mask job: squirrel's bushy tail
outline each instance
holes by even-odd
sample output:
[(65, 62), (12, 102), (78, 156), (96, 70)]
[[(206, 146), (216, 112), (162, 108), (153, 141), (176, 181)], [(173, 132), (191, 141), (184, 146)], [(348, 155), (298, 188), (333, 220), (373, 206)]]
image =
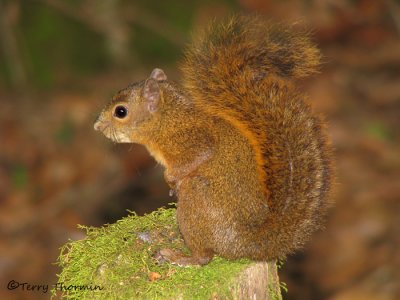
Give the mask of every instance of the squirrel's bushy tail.
[[(206, 75), (204, 83), (208, 84), (214, 77), (216, 81), (222, 76), (233, 76), (236, 72), (251, 69), (256, 80), (271, 73), (284, 77), (302, 78), (316, 72), (321, 60), (320, 51), (311, 43), (308, 32), (295, 31), (289, 26), (281, 24), (270, 23), (257, 16), (237, 16), (224, 23), (213, 23), (195, 39), (186, 54), (186, 59), (182, 68), (186, 76), (187, 82), (202, 80), (201, 76)], [(199, 70), (193, 70), (193, 65), (197, 66)]]
[[(287, 252), (296, 248), (303, 243), (305, 239), (319, 224), (318, 220), (327, 205), (327, 194), (330, 188), (331, 169), (330, 164), (330, 149), (327, 144), (320, 120), (313, 116), (308, 105), (304, 103), (302, 95), (296, 91), (293, 82), (297, 79), (315, 73), (320, 61), (320, 52), (311, 42), (307, 33), (295, 31), (289, 26), (267, 23), (259, 17), (252, 16), (248, 17), (241, 16), (232, 18), (229, 22), (212, 25), (198, 37), (188, 49), (181, 68), (184, 74), (184, 85), (198, 108), (230, 121), (252, 144), (257, 159), (260, 181), (264, 183), (266, 196), (272, 213), (284, 223), (290, 218), (300, 220), (296, 222), (286, 222), (294, 224), (291, 233), (286, 232), (279, 235), (282, 240), (279, 244), (282, 249), (271, 249), (271, 255)], [(276, 234), (271, 231), (271, 239)]]

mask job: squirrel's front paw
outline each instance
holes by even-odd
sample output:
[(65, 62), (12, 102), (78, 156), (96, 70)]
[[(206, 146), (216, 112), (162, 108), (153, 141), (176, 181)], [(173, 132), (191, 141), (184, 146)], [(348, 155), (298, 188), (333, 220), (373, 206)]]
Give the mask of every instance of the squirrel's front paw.
[(171, 188), (172, 189), (174, 189), (176, 186), (177, 181), (177, 177), (170, 172), (167, 171), (167, 169), (164, 173), (164, 178), (166, 182)]
[(170, 188), (169, 195), (171, 197), (177, 194), (180, 182), (179, 181), (177, 176), (172, 174), (171, 172), (165, 171), (164, 174), (164, 178)]

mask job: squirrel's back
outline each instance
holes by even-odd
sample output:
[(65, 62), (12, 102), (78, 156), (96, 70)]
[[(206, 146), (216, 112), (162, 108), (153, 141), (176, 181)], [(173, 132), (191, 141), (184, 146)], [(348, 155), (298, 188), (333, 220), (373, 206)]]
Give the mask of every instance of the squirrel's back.
[(260, 17), (249, 17), (234, 17), (228, 23), (214, 24), (195, 40), (187, 52), (182, 67), (184, 74), (184, 85), (197, 107), (213, 115), (223, 118), (235, 126), (248, 140), (255, 152), (260, 183), (263, 187), (270, 213), (266, 218), (265, 239), (276, 239), (270, 246), (271, 255), (279, 256), (292, 251), (303, 244), (311, 232), (317, 229), (329, 203), (328, 196), (331, 183), (331, 150), (324, 132), (323, 123), (304, 101), (304, 96), (295, 88), (295, 80), (316, 72), (320, 59), (320, 54), (305, 32), (295, 32), (291, 27), (264, 22)]

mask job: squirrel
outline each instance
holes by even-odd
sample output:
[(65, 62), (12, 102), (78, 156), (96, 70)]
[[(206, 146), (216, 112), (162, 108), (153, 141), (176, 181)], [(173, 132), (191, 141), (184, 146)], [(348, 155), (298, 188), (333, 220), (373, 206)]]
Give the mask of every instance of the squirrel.
[(332, 179), (332, 150), (326, 134), (324, 121), (313, 113), (309, 105), (303, 100), (307, 97), (296, 87), (296, 81), (318, 71), (321, 55), (307, 33), (295, 31), (291, 25), (269, 23), (259, 16), (235, 16), (225, 22), (213, 23), (188, 46), (181, 67), (184, 77), (182, 86), (168, 80), (164, 71), (156, 67), (146, 80), (130, 85), (117, 93), (95, 121), (94, 128), (116, 143), (137, 143), (145, 145), (150, 153), (165, 169), (165, 179), (177, 196), (177, 221), (185, 243), (191, 251), (190, 257), (172, 249), (163, 249), (158, 253), (166, 260), (179, 265), (206, 264), (216, 255), (230, 259), (245, 258), (262, 261), (284, 257), (302, 246), (320, 225), (330, 203), (329, 193)]

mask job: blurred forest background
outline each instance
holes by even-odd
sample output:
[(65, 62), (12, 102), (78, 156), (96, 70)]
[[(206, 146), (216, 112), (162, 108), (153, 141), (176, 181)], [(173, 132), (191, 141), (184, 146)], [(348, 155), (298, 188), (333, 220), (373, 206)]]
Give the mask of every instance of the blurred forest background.
[(143, 214), (171, 202), (161, 169), (140, 145), (115, 145), (93, 130), (93, 121), (104, 105), (116, 91), (139, 79), (144, 79), (154, 67), (162, 67), (171, 79), (180, 80), (177, 64), (192, 31), (202, 27), (212, 18), (221, 18), (234, 12), (257, 12), (277, 20), (300, 21), (310, 28), (325, 57), (321, 73), (302, 83), (316, 111), (325, 115), (330, 124), (329, 129), (336, 151), (338, 182), (334, 197), (336, 206), (331, 210), (325, 230), (316, 234), (303, 252), (290, 256), (280, 272), (289, 289), (284, 299), (400, 299), (400, 11), (400, 2), (393, 0), (198, 0), (194, 1), (62, 0), (0, 0), (0, 299), (46, 298), (50, 296), (36, 292), (6, 291), (6, 284), (12, 279), (33, 284), (53, 284), (58, 270), (54, 264), (61, 246), (69, 240), (85, 238), (77, 224), (98, 226), (115, 221), (128, 214), (127, 209)]

